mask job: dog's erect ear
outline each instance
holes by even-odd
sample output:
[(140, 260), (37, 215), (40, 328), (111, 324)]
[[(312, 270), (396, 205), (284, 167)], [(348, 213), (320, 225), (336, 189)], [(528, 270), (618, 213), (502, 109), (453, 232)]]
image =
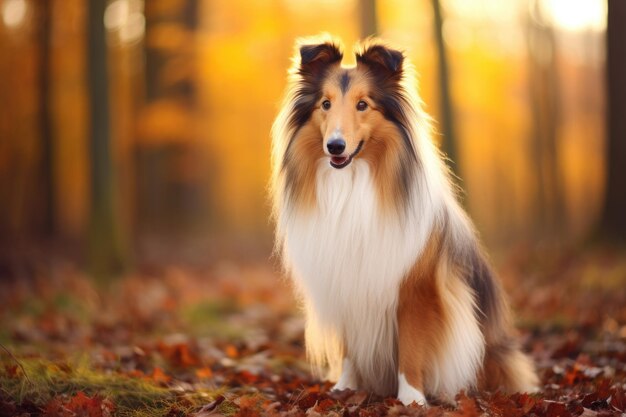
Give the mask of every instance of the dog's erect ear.
[(343, 54), (339, 46), (335, 43), (331, 41), (326, 41), (328, 42), (313, 44), (301, 44), (299, 48), (300, 56), (300, 70), (303, 75), (314, 75), (318, 74), (330, 65), (340, 62), (343, 56)]
[(389, 76), (396, 76), (401, 74), (402, 70), (402, 66), (404, 59), (404, 54), (400, 51), (388, 47), (379, 43), (365, 44), (360, 50), (356, 52), (356, 59), (358, 64), (363, 64), (385, 73)]

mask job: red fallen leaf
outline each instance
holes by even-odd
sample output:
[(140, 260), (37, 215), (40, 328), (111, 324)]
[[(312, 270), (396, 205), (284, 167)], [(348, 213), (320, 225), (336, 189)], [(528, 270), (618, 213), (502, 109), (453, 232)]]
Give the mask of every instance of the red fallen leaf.
[(180, 343), (172, 345), (167, 345), (161, 342), (160, 342), (157, 348), (160, 354), (174, 367), (184, 368), (198, 365), (200, 361), (197, 355), (189, 349), (188, 343)]
[(562, 384), (566, 386), (570, 386), (574, 385), (578, 382), (583, 378), (583, 375), (581, 371), (576, 367), (573, 368), (568, 370), (565, 374), (562, 381)]
[(251, 408), (256, 407), (260, 404), (261, 400), (262, 399), (258, 396), (254, 395), (246, 395), (239, 397), (236, 401), (240, 408)]
[(594, 417), (598, 416), (598, 413), (595, 411), (585, 408), (583, 408), (583, 412), (577, 416), (580, 417)]
[(382, 417), (386, 415), (386, 410), (381, 410), (380, 408), (376, 407), (372, 408), (368, 407), (369, 408), (360, 408), (358, 411), (358, 417)]
[(329, 398), (327, 398), (318, 402), (316, 406), (315, 407), (316, 411), (320, 412), (321, 413), (328, 413), (329, 410), (337, 405), (336, 401), (333, 400)]
[(475, 400), (466, 396), (465, 392), (461, 392), (456, 398), (458, 407), (456, 411), (451, 414), (456, 416), (463, 417), (480, 417), (483, 413), (478, 406)]
[(608, 399), (611, 395), (612, 392), (611, 387), (611, 381), (605, 378), (603, 378), (597, 383), (596, 388), (599, 399), (603, 401), (608, 400)]
[(594, 409), (605, 408), (608, 406), (608, 401), (611, 396), (612, 392), (610, 388), (610, 382), (606, 379), (602, 379), (596, 386), (596, 390), (589, 394), (585, 395), (581, 402), (581, 405), (586, 408)]
[(239, 379), (242, 384), (253, 384), (259, 381), (260, 377), (257, 375), (250, 372), (246, 370), (243, 370), (237, 374), (238, 379)]
[(213, 376), (213, 372), (210, 368), (206, 367), (196, 369), (195, 373), (196, 377), (200, 379), (208, 379), (212, 377)]
[(171, 377), (165, 374), (163, 370), (159, 367), (155, 367), (152, 373), (149, 378), (154, 381), (161, 384), (165, 384), (171, 381)]
[(319, 398), (319, 394), (315, 392), (305, 394), (303, 398), (302, 398), (297, 401), (297, 405), (303, 410), (305, 411), (314, 406), (318, 402)]
[(613, 390), (609, 403), (611, 406), (621, 412), (626, 411), (626, 396), (625, 391), (620, 388), (616, 388), (618, 389)]
[(63, 414), (63, 404), (61, 400), (57, 398), (52, 398), (45, 406), (43, 409), (43, 415), (46, 416), (62, 416)]
[[(368, 408), (363, 408), (359, 409), (359, 417), (382, 417), (387, 415), (387, 408), (382, 403), (378, 403), (367, 407)], [(409, 414), (416, 410), (414, 409), (409, 412)]]
[(319, 393), (320, 391), (320, 385), (318, 384), (316, 384), (311, 386), (306, 389), (308, 393), (314, 393), (312, 392)]
[(481, 409), (487, 411), (487, 414), (491, 415), (511, 417), (521, 417), (526, 414), (516, 402), (517, 397), (510, 397), (500, 392), (496, 392), (487, 399), (477, 399), (478, 404)]
[(10, 377), (10, 378), (14, 378), (18, 376), (18, 371), (19, 367), (17, 365), (13, 364), (7, 364), (6, 366), (5, 364), (5, 369), (6, 375)]
[(228, 344), (225, 348), (225, 352), (228, 357), (232, 359), (237, 358), (239, 355), (239, 353), (237, 349), (234, 345), (230, 344)]
[(126, 372), (126, 375), (133, 378), (141, 378), (145, 377), (145, 375), (142, 371), (137, 369), (133, 369), (133, 370)]
[(545, 411), (545, 417), (571, 417), (571, 414), (567, 408), (565, 404), (557, 402), (547, 402), (547, 407)]
[(81, 391), (79, 391), (73, 396), (65, 406), (65, 407), (71, 411), (77, 412), (86, 411), (90, 417), (95, 417), (99, 414), (101, 414), (100, 409), (100, 405), (97, 397), (91, 398), (89, 397)]
[(266, 416), (275, 416), (279, 415), (279, 409), (282, 405), (282, 403), (278, 401), (274, 401), (276, 402), (269, 402), (263, 405), (263, 411)]
[(585, 395), (581, 403), (582, 406), (586, 408), (592, 408), (591, 406), (599, 401), (598, 395), (597, 391), (589, 394)]
[(260, 405), (261, 399), (257, 396), (242, 396), (236, 401), (239, 406), (239, 411), (233, 416), (238, 417), (260, 417)]
[(516, 400), (517, 403), (522, 409), (523, 414), (525, 415), (529, 413), (537, 403), (537, 400), (533, 397), (526, 393), (521, 393), (523, 394), (516, 394), (517, 396)]
[(582, 342), (580, 335), (576, 334), (571, 334), (573, 335), (568, 335), (568, 338), (552, 353), (551, 358), (556, 359), (566, 358), (575, 359), (580, 353)]
[(431, 407), (424, 410), (425, 409), (420, 410), (426, 412), (426, 417), (442, 417), (445, 415), (444, 410), (440, 407)]
[(387, 416), (392, 417), (412, 417), (416, 416), (421, 415), (424, 409), (421, 407), (415, 407), (400, 405), (396, 404), (388, 408)]
[(402, 405), (402, 404), (397, 398), (393, 397), (387, 397), (389, 398), (385, 398), (384, 401), (383, 401), (386, 406), (391, 407), (397, 405)]
[(112, 402), (97, 395), (90, 397), (80, 390), (62, 407), (66, 410), (69, 411), (75, 415), (89, 417), (107, 417), (111, 416), (115, 408)]

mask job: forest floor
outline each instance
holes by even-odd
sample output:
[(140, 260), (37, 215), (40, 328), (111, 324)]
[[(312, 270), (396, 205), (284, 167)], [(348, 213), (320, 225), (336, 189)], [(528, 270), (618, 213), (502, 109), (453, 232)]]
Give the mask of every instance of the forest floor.
[(137, 269), (103, 289), (71, 263), (53, 259), (32, 268), (24, 278), (0, 282), (0, 416), (48, 415), (53, 416), (249, 416), (454, 416), (626, 416), (626, 251), (607, 248), (591, 248), (566, 251), (515, 249), (497, 265), (515, 309), (524, 347), (536, 361), (541, 380), (540, 393), (507, 395), (499, 393), (459, 394), (456, 405), (404, 406), (392, 398), (381, 398), (362, 392), (330, 392), (331, 384), (312, 377), (303, 350), (303, 322), (290, 288), (270, 262), (218, 262), (207, 268), (164, 266)]

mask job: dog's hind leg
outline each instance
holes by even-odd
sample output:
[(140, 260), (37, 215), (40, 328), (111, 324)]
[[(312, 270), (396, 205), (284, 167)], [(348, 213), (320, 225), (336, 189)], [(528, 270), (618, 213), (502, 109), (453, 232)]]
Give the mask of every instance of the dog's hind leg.
[(401, 289), (398, 310), (398, 399), (405, 404), (415, 403), (427, 405), (425, 394), (425, 379), (429, 373), (427, 367), (431, 364), (439, 346), (442, 322), (442, 305), (434, 278), (417, 280), (415, 276), (409, 276)]

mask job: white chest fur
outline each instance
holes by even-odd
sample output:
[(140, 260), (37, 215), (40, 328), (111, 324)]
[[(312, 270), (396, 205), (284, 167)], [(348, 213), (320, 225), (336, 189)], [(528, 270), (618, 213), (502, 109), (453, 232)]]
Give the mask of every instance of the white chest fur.
[[(306, 304), (308, 315), (307, 343), (309, 350), (331, 364), (341, 362), (341, 356), (348, 356), (355, 366), (364, 388), (380, 391), (390, 378), (396, 378), (395, 367), (396, 311), (399, 287), (405, 275), (417, 260), (432, 226), (432, 214), (420, 209), (420, 202), (416, 196), (412, 212), (403, 221), (396, 216), (383, 215), (380, 210), (375, 189), (367, 162), (358, 160), (341, 171), (330, 167), (326, 161), (320, 161), (317, 177), (317, 208), (305, 213), (285, 211), (280, 220), (283, 237), (285, 261)], [(329, 338), (338, 339), (338, 349), (330, 347)]]

